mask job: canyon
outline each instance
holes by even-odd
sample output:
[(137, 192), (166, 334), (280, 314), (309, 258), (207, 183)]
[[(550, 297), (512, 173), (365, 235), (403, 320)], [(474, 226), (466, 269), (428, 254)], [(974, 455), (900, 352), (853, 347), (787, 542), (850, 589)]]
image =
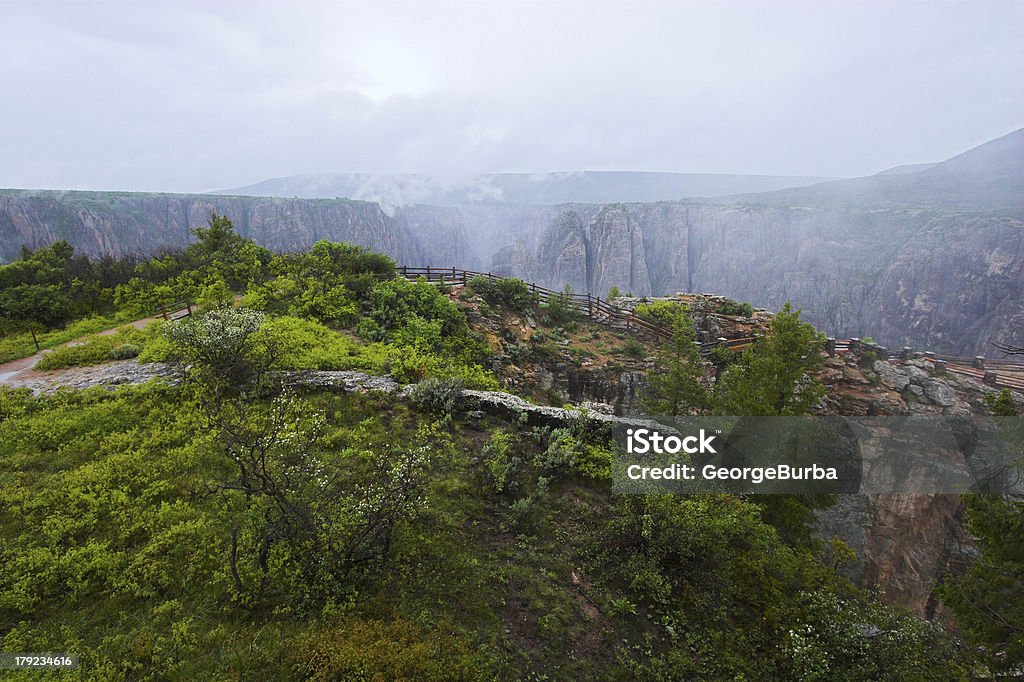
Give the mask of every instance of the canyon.
[(1024, 129), (938, 164), (850, 180), (832, 181), (762, 193), (653, 202), (528, 204), (493, 199), (443, 207), (414, 204), (398, 206), (349, 199), (11, 190), (0, 191), (0, 262), (16, 257), (21, 247), (35, 248), (63, 238), (85, 254), (145, 254), (189, 244), (191, 227), (204, 224), (213, 211), (228, 216), (242, 235), (279, 252), (303, 249), (320, 239), (350, 242), (388, 254), (403, 264), (463, 267), (519, 277), (547, 286), (606, 296), (611, 287), (640, 296), (711, 291), (775, 310), (790, 300), (817, 328), (835, 337), (869, 337), (889, 347), (905, 346), (963, 355), (995, 355), (994, 343), (1024, 344)]

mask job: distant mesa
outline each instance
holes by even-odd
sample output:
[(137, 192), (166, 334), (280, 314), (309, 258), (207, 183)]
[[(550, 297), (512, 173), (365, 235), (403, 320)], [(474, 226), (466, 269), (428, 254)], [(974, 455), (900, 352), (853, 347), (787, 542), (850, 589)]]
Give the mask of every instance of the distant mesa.
[(918, 163), (916, 164), (906, 164), (893, 167), (875, 174), (876, 176), (897, 175), (903, 175), (915, 173), (930, 169), (937, 165), (936, 163)]
[(249, 186), (213, 192), (214, 194), (292, 198), (347, 198), (380, 202), (395, 206), (418, 204), (441, 206), (458, 206), (479, 204), (552, 205), (568, 203), (626, 203), (672, 201), (690, 198), (761, 192), (804, 186), (836, 179), (831, 177), (707, 174), (617, 171), (582, 171), (538, 174), (515, 173), (487, 174), (458, 179), (443, 179), (411, 174), (334, 174), (300, 175), (266, 180)]

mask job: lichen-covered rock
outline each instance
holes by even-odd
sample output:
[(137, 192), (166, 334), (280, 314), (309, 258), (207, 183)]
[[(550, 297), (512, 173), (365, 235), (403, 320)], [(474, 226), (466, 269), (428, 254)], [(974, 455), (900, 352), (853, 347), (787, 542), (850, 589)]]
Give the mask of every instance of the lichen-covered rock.
[(176, 384), (180, 379), (180, 375), (174, 366), (161, 363), (149, 363), (141, 364), (133, 359), (110, 362), (101, 365), (71, 368), (44, 372), (30, 372), (22, 374), (15, 383), (7, 384), (20, 388), (30, 388), (35, 395), (51, 393), (61, 388), (69, 388), (79, 390), (100, 386), (113, 389), (119, 386), (142, 384), (154, 379), (160, 379), (170, 384)]
[(956, 404), (957, 400), (956, 393), (953, 388), (944, 382), (937, 379), (926, 379), (923, 383), (923, 390), (924, 394), (929, 400), (937, 405), (945, 407), (950, 407)]

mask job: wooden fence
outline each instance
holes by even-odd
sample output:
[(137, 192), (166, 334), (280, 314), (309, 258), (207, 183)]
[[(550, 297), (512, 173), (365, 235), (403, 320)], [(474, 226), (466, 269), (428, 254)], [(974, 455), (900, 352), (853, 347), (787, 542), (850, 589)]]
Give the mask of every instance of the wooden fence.
[[(530, 283), (526, 284), (538, 302), (546, 304), (557, 301), (572, 308), (578, 313), (607, 326), (658, 341), (671, 340), (673, 331), (665, 327), (641, 318), (631, 311), (620, 308), (601, 298), (590, 295), (555, 291)], [(1010, 360), (993, 360), (979, 357), (973, 358), (926, 353), (915, 353), (912, 357), (922, 357), (936, 361), (936, 368), (976, 378), (990, 385), (1024, 391), (1024, 363)], [(423, 278), (431, 282), (450, 285), (464, 285), (477, 276), (497, 281), (504, 278), (493, 274), (451, 267), (422, 267), (400, 266), (399, 271), (402, 276), (411, 279)], [(828, 339), (827, 348), (832, 355), (869, 350), (877, 353), (882, 360), (906, 358), (908, 349), (895, 353), (879, 345), (857, 339)], [(758, 336), (736, 339), (718, 339), (714, 341), (697, 344), (702, 355), (707, 356), (717, 348), (725, 348), (734, 352), (740, 352), (758, 341)]]
[(175, 320), (193, 315), (193, 305), (191, 301), (187, 299), (183, 299), (175, 302), (162, 305), (153, 316), (156, 317), (161, 317), (165, 320)]
[[(534, 283), (527, 283), (527, 286), (537, 302), (544, 304), (556, 302), (569, 307), (577, 313), (614, 329), (620, 329), (657, 341), (670, 340), (673, 332), (665, 327), (641, 318), (632, 312), (612, 305), (607, 301), (591, 295), (556, 291), (539, 286)], [(415, 280), (421, 277), (430, 282), (449, 285), (464, 285), (476, 277), (481, 277), (496, 281), (504, 278), (493, 274), (455, 268), (421, 267), (400, 266), (398, 270), (403, 277)]]

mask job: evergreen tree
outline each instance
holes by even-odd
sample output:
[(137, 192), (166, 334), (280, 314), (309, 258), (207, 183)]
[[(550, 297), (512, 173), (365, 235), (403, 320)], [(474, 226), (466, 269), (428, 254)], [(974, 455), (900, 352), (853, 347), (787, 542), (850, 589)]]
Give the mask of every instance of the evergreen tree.
[(996, 496), (969, 495), (964, 497), (969, 532), (976, 539), (980, 554), (964, 574), (944, 584), (941, 591), (942, 600), (953, 608), (959, 625), (968, 642), (986, 650), (988, 663), (994, 671), (1019, 671), (1024, 664), (1024, 542), (1024, 501), (1007, 499)]
[(728, 368), (719, 381), (714, 395), (716, 411), (725, 415), (750, 416), (803, 415), (823, 397), (824, 390), (820, 383), (810, 376), (820, 367), (824, 337), (809, 324), (801, 321), (799, 311), (793, 311), (788, 302), (773, 320), (765, 338), (745, 351), (739, 363)]
[(658, 369), (647, 374), (650, 385), (642, 401), (646, 412), (658, 415), (674, 415), (690, 413), (707, 408), (709, 401), (709, 394), (703, 383), (704, 368), (695, 341), (695, 332), (692, 324), (685, 313), (685, 308), (680, 307), (680, 312), (672, 322), (673, 334), (671, 344), (659, 357)]

